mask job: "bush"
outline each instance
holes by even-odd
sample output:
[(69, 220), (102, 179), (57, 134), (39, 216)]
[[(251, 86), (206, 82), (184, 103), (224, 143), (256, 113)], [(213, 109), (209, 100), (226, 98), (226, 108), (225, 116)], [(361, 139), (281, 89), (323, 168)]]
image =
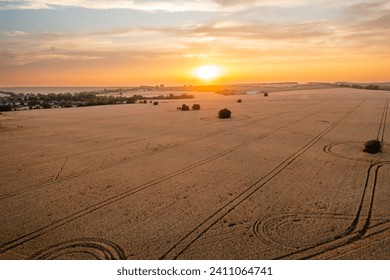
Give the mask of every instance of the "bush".
[(264, 92), (264, 97), (268, 97), (268, 92)]
[(185, 104), (184, 103), (181, 107), (181, 111), (188, 111), (189, 110), (189, 106), (188, 106)]
[(154, 105), (158, 105), (160, 103), (156, 101), (152, 104)]
[(363, 151), (371, 154), (375, 154), (381, 152), (382, 152), (382, 143), (378, 140), (368, 140), (364, 145), (364, 149)]
[(200, 110), (200, 105), (198, 104), (194, 104), (192, 107), (193, 110)]
[(147, 104), (147, 100), (144, 100), (143, 103), (146, 104)]
[(226, 119), (231, 117), (231, 111), (226, 108), (225, 108), (221, 110), (220, 110), (218, 114), (218, 117), (222, 119)]
[(239, 99), (238, 98), (237, 103), (242, 103), (242, 101), (243, 100)]
[(181, 110), (183, 108), (181, 107), (177, 107), (177, 110)]

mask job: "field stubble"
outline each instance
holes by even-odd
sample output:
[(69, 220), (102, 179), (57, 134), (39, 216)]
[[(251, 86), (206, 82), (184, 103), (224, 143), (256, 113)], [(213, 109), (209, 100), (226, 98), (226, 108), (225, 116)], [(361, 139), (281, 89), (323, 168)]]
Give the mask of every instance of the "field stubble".
[[(85, 258), (174, 259), (229, 259), (328, 258), (389, 259), (389, 231), (390, 216), (389, 201), (389, 132), (386, 128), (389, 93), (346, 89), (328, 89), (308, 91), (273, 93), (270, 97), (244, 96), (242, 104), (237, 104), (236, 97), (209, 96), (192, 100), (201, 105), (201, 110), (184, 112), (175, 110), (181, 101), (173, 101), (151, 106), (140, 104), (6, 113), (0, 116), (2, 161), (0, 165), (1, 187), (0, 191), (2, 228), (0, 235), (0, 258), (5, 259), (81, 259)], [(385, 141), (382, 154), (373, 155), (362, 153), (363, 142), (377, 136)], [(231, 120), (217, 119), (218, 110), (226, 107), (233, 111)]]

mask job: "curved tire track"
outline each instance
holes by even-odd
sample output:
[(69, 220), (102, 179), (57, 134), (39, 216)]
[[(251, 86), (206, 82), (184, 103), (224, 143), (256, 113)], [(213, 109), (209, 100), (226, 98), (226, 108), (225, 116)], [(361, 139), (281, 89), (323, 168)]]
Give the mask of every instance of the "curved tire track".
[(310, 259), (326, 253), (331, 250), (347, 245), (362, 238), (370, 227), (372, 218), (372, 210), (374, 203), (375, 192), (377, 185), (378, 173), (383, 164), (390, 164), (390, 162), (378, 163), (371, 163), (368, 169), (365, 183), (363, 189), (362, 195), (357, 212), (353, 220), (346, 230), (341, 234), (329, 238), (329, 239), (306, 248), (281, 256), (275, 259)]
[(126, 256), (122, 248), (112, 242), (99, 238), (79, 238), (55, 244), (37, 252), (30, 257), (31, 260), (51, 260), (60, 259), (69, 254), (72, 257), (73, 254), (88, 256), (88, 258), (92, 258), (98, 260), (125, 260)]

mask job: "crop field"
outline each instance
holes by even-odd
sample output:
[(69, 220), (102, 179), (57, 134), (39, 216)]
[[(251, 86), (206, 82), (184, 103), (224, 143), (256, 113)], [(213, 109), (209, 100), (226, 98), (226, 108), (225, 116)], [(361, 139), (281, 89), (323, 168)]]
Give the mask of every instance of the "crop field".
[[(224, 96), (206, 93), (191, 100), (163, 100), (157, 105), (139, 104), (6, 112), (0, 114), (0, 259), (390, 259), (390, 117), (389, 108), (390, 92), (340, 88), (269, 93), (268, 98), (261, 95)], [(378, 138), (383, 144), (383, 152), (375, 154), (363, 153), (364, 142)], [(188, 105), (200, 104), (200, 111), (181, 111), (176, 108), (184, 103)], [(232, 113), (231, 119), (218, 119), (218, 110), (228, 108)]]

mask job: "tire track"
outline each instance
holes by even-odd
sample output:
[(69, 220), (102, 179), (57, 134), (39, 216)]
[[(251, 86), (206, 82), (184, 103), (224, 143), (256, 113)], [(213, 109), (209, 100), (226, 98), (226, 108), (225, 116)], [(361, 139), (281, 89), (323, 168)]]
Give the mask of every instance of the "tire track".
[[(382, 145), (384, 142), (384, 138), (386, 125), (387, 119), (388, 109), (389, 103), (389, 99), (387, 99), (385, 103), (381, 118), (380, 125), (378, 130), (377, 139), (378, 140), (382, 142)], [(381, 133), (383, 135), (380, 137)]]
[[(334, 259), (341, 256), (349, 253), (354, 250), (359, 249), (359, 243), (363, 243), (363, 247), (373, 243), (384, 240), (382, 234), (390, 230), (390, 220), (385, 221), (374, 225), (368, 229), (373, 232), (365, 234), (362, 238), (350, 244), (344, 246), (340, 246), (336, 248), (330, 250), (320, 255), (318, 255), (313, 259), (319, 259), (319, 257), (322, 259)], [(364, 243), (365, 240), (369, 240), (372, 241), (368, 243)], [(351, 245), (356, 247), (351, 249)]]
[[(272, 214), (257, 220), (252, 226), (252, 230), (255, 236), (262, 242), (271, 246), (275, 247), (275, 244), (280, 247), (297, 250), (318, 244), (318, 241), (289, 240), (284, 234), (279, 234), (279, 228), (287, 224), (310, 220), (315, 220), (346, 221), (350, 221), (351, 215), (340, 214), (336, 213), (291, 212)], [(325, 241), (330, 240), (327, 237)]]
[[(211, 133), (206, 136), (200, 137), (162, 148), (156, 151), (152, 151), (128, 158), (126, 158), (106, 164), (96, 168), (89, 169), (65, 176), (60, 179), (57, 178), (39, 185), (27, 188), (21, 190), (6, 194), (0, 196), (0, 200), (6, 199), (42, 188), (61, 182), (89, 174), (100, 171), (110, 168), (136, 160), (150, 156), (163, 152), (168, 151), (186, 144), (207, 139), (215, 136), (219, 134), (231, 133), (228, 131), (222, 133), (218, 132)], [(235, 129), (240, 128), (259, 121), (259, 119), (252, 120), (250, 122), (238, 125), (233, 128)], [(268, 119), (275, 117), (272, 114), (272, 116), (261, 118), (262, 121)], [(278, 115), (288, 114), (293, 110), (290, 110), (283, 113), (279, 113)], [(312, 114), (315, 114), (321, 112), (326, 109), (321, 110), (316, 112)], [(170, 133), (164, 133), (160, 135), (167, 135)], [(284, 128), (286, 126), (283, 126), (278, 129)], [(301, 108), (308, 106), (306, 105)], [(304, 119), (303, 117), (300, 121)], [(311, 115), (305, 117), (311, 116)]]
[(81, 255), (86, 255), (92, 257), (97, 260), (125, 260), (125, 254), (122, 248), (115, 244), (109, 241), (99, 238), (80, 238), (55, 244), (42, 250), (41, 250), (30, 257), (31, 260), (52, 260), (59, 259), (69, 254), (72, 259), (74, 254)]
[[(366, 157), (362, 157), (361, 155), (357, 156), (353, 156), (342, 154), (338, 152), (333, 151), (334, 147), (341, 145), (346, 145), (347, 147), (351, 144), (360, 144), (363, 146), (364, 142), (338, 142), (332, 143), (324, 146), (323, 151), (333, 156), (350, 160), (365, 162), (371, 163), (373, 155), (371, 154)], [(377, 135), (376, 139), (382, 143), (382, 149), (389, 145), (385, 143), (385, 132), (387, 120), (388, 110), (390, 98), (385, 101), (385, 102), (380, 121)], [(378, 159), (385, 161), (388, 159), (388, 154), (383, 151), (377, 154)], [(354, 152), (356, 153), (356, 149)]]
[(7, 199), (19, 195), (49, 186), (57, 183), (65, 181), (82, 176), (92, 173), (100, 171), (113, 167), (132, 161), (149, 156), (173, 149), (180, 145), (172, 145), (158, 150), (159, 151), (154, 151), (142, 154), (129, 158), (122, 159), (122, 160), (107, 164), (100, 167), (87, 170), (73, 174), (57, 179), (44, 183), (40, 185), (24, 189), (3, 195), (0, 196), (0, 200)]
[(366, 181), (364, 185), (361, 199), (355, 217), (347, 229), (343, 233), (333, 237), (331, 237), (327, 240), (309, 247), (281, 256), (275, 259), (310, 259), (326, 253), (331, 250), (344, 246), (361, 239), (370, 227), (372, 216), (372, 212), (374, 201), (379, 169), (385, 164), (389, 164), (390, 162), (379, 163), (371, 163), (367, 171)]
[(66, 156), (66, 157), (63, 164), (62, 165), (54, 180), (54, 181), (58, 181), (57, 180), (61, 173), (68, 159), (68, 156)]
[(238, 206), (250, 197), (262, 187), (274, 178), (288, 166), (304, 153), (328, 133), (340, 124), (344, 120), (359, 108), (365, 101), (363, 101), (354, 107), (331, 125), (307, 143), (301, 148), (291, 155), (281, 163), (279, 165), (257, 181), (248, 187), (243, 191), (206, 219), (183, 237), (166, 252), (159, 259), (176, 259), (187, 250), (190, 246), (219, 221)]
[[(310, 114), (283, 125), (268, 132), (260, 135), (248, 141), (216, 154), (212, 156), (178, 170), (159, 178), (140, 185), (111, 197), (74, 213), (38, 229), (1, 244), (0, 249), (0, 254), (8, 251), (20, 245), (39, 237), (44, 234), (62, 226), (68, 223), (98, 210), (121, 200), (139, 192), (154, 186), (160, 183), (194, 169), (198, 167), (222, 157), (239, 149), (247, 146), (277, 132), (282, 129), (298, 123), (327, 109), (327, 107), (323, 109)], [(360, 106), (363, 102), (356, 106), (350, 114)], [(337, 124), (342, 121), (338, 120)]]

